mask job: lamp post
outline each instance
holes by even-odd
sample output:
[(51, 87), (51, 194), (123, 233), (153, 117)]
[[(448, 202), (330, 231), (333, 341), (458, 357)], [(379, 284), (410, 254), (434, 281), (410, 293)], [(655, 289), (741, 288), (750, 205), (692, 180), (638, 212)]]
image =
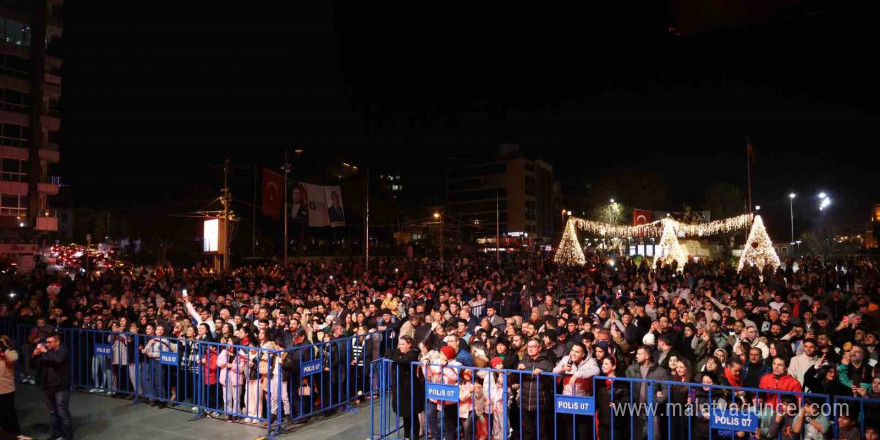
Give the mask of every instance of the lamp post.
[[(831, 199), (825, 192), (821, 192), (818, 196), (820, 200), (819, 205), (819, 210), (824, 212), (831, 203)], [(827, 220), (823, 215), (822, 222), (826, 229), (827, 238), (823, 238), (823, 242), (828, 244), (829, 247), (833, 241), (830, 240), (831, 234), (830, 227), (827, 222)], [(822, 261), (824, 266), (826, 260), (825, 257), (825, 252), (826, 246), (823, 245), (823, 257)]]
[[(442, 216), (440, 212), (434, 212), (433, 217), (439, 221), (440, 231), (440, 250), (439, 248), (440, 259), (441, 271), (443, 270), (444, 264), (444, 254), (443, 231), (443, 220)], [(496, 249), (498, 244), (496, 242)]]
[(792, 245), (795, 243), (794, 236), (794, 230), (793, 209), (793, 201), (797, 194), (793, 193), (789, 193), (790, 203), (790, 210), (791, 232), (791, 240), (790, 244)]

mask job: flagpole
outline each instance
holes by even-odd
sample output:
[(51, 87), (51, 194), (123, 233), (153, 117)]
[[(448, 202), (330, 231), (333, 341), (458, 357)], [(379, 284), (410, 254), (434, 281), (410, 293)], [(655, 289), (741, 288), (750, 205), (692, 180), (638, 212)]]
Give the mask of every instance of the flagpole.
[(255, 247), (256, 239), (255, 241), (256, 219), (257, 193), (258, 181), (258, 171), (259, 167), (257, 163), (255, 163), (254, 168), (254, 187), (253, 198), (252, 235), (252, 256), (255, 256)]
[(753, 150), (750, 143), (748, 136), (746, 136), (747, 144), (747, 168), (748, 196), (748, 212), (751, 216), (752, 210), (752, 191), (751, 180), (750, 163), (752, 159)]
[(287, 148), (285, 148), (283, 155), (283, 168), (284, 176), (283, 195), (284, 205), (282, 214), (283, 232), (283, 246), (284, 250), (283, 255), (283, 262), (285, 270), (287, 269), (288, 259), (288, 235), (287, 212), (288, 207), (287, 190), (288, 177), (289, 169)]

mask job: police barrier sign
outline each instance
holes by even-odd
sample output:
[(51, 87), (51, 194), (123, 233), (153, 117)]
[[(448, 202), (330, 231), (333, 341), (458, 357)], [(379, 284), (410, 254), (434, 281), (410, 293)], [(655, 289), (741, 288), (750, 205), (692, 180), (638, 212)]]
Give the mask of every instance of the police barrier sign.
[(458, 402), (459, 400), (459, 385), (449, 385), (437, 383), (429, 383), (426, 384), (426, 395), (427, 399), (439, 400), (441, 401)]
[(160, 364), (165, 365), (171, 365), (176, 366), (178, 363), (178, 354), (175, 352), (160, 352)]
[(595, 399), (592, 397), (582, 397), (572, 396), (556, 395), (556, 413), (564, 414), (585, 415), (594, 415), (595, 411)]
[(319, 359), (311, 361), (301, 363), (301, 376), (304, 377), (320, 373), (322, 369), (322, 359)]
[(111, 356), (111, 344), (96, 344), (94, 348), (94, 356), (98, 356), (107, 357)]
[(714, 407), (710, 421), (710, 428), (725, 430), (742, 431), (749, 433), (755, 432), (759, 425), (759, 419), (757, 413), (751, 412), (734, 412)]

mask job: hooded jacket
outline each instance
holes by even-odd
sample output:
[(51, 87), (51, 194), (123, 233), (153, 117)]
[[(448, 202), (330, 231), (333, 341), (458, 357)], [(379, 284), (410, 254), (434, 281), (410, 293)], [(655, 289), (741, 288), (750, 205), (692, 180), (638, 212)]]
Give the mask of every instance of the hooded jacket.
[(600, 375), (600, 370), (597, 364), (596, 359), (591, 356), (583, 360), (578, 364), (573, 364), (571, 373), (565, 373), (564, 367), (570, 361), (570, 356), (563, 356), (562, 358), (553, 370), (554, 373), (563, 375), (562, 380), (563, 387), (562, 394), (572, 396), (593, 396), (593, 376)]

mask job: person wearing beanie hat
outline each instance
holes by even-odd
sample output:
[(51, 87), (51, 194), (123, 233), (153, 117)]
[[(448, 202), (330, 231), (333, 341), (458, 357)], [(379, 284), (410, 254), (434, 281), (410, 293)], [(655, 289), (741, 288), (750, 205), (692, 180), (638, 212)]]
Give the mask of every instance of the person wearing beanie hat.
[(448, 345), (441, 347), (440, 352), (444, 355), (446, 359), (445, 360), (447, 361), (452, 360), (456, 357), (456, 352), (454, 348)]
[(377, 322), (377, 327), (379, 331), (388, 330), (394, 331), (401, 327), (402, 323), (397, 317), (392, 314), (391, 310), (387, 308), (383, 308), (381, 311), (381, 318)]
[[(457, 432), (458, 414), (457, 402), (442, 401), (435, 399), (430, 399), (431, 404), (427, 406), (426, 417), (427, 427), (426, 438), (435, 439), (440, 438), (440, 411), (442, 411), (444, 421), (443, 432), (448, 433)], [(455, 359), (455, 348), (448, 346), (442, 346), (439, 351), (439, 360), (432, 359), (424, 361), (428, 364), (425, 372), (426, 382), (454, 385), (458, 384), (459, 369), (448, 366), (462, 366)]]
[(491, 368), (495, 369), (499, 369), (503, 368), (503, 359), (497, 356), (492, 359), (491, 364)]
[(496, 349), (497, 357), (501, 358), (503, 362), (502, 369), (517, 369), (520, 360), (516, 353), (511, 350), (509, 341), (504, 337), (499, 337), (496, 342)]

